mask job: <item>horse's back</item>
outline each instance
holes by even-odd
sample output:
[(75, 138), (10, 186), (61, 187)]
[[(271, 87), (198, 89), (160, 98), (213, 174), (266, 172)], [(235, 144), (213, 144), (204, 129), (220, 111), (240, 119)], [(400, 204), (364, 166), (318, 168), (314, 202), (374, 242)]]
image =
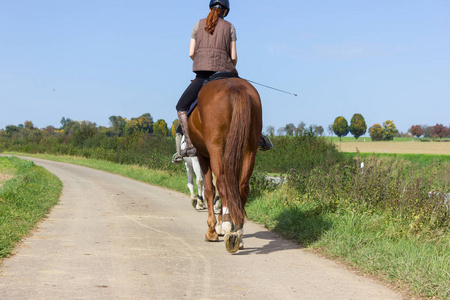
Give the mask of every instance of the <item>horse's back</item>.
[(243, 79), (239, 78), (228, 78), (214, 81), (207, 83), (201, 90), (199, 94), (198, 101), (199, 101), (198, 105), (200, 106), (209, 104), (221, 107), (225, 105), (230, 105), (229, 96), (233, 91), (240, 90), (246, 93), (251, 100), (253, 105), (257, 108), (257, 107), (261, 108), (261, 103), (259, 95), (256, 89), (247, 81)]

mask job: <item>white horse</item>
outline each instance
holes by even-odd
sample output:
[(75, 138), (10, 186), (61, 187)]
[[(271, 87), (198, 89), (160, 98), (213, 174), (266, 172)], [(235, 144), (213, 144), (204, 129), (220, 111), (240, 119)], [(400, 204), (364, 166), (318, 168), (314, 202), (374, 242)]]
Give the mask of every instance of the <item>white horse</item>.
[[(188, 179), (187, 186), (190, 192), (191, 198), (191, 203), (194, 208), (198, 210), (202, 210), (207, 208), (206, 203), (204, 196), (204, 185), (203, 174), (197, 158), (198, 157), (182, 157), (185, 163)], [(197, 195), (195, 194), (194, 189), (194, 174), (195, 172), (197, 186), (198, 190)], [(181, 141), (181, 148), (184, 149), (186, 145), (185, 143), (184, 134)]]
[[(191, 203), (194, 208), (198, 210), (202, 210), (207, 208), (207, 204), (204, 197), (204, 187), (203, 174), (197, 158), (198, 157), (183, 157), (185, 164), (187, 172), (188, 177), (188, 181), (187, 185), (191, 195)], [(214, 200), (214, 210), (216, 214), (221, 214), (221, 202), (219, 197), (217, 187), (216, 189), (216, 196)], [(193, 178), (195, 172), (198, 191), (197, 195), (195, 195), (194, 188), (194, 182)], [(181, 149), (184, 149), (186, 145), (184, 136), (183, 134), (181, 142)], [(215, 179), (214, 181), (214, 187), (215, 185)]]

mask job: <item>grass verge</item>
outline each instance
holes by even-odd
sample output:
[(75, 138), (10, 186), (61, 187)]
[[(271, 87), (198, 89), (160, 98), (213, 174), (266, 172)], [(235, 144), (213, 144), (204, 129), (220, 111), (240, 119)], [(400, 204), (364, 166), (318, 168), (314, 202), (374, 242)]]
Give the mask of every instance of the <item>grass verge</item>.
[(7, 174), (14, 178), (3, 183), (0, 189), (0, 258), (4, 258), (10, 254), (15, 244), (28, 234), (38, 221), (42, 219), (58, 201), (62, 188), (62, 184), (57, 177), (40, 167), (36, 166), (33, 162), (21, 160), (13, 157), (0, 157), (0, 174)]

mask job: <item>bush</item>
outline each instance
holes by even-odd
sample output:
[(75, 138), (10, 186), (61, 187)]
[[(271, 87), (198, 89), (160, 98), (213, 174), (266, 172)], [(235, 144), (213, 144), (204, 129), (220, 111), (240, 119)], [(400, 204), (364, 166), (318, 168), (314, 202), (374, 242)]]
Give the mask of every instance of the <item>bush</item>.
[(306, 197), (318, 203), (320, 208), (329, 210), (346, 209), (350, 206), (363, 206), (371, 209), (384, 211), (403, 219), (409, 227), (403, 229), (412, 232), (420, 231), (424, 229), (431, 230), (442, 228), (448, 228), (450, 224), (450, 212), (446, 204), (443, 195), (450, 192), (450, 162), (443, 165), (439, 162), (434, 162), (421, 169), (419, 164), (392, 157), (381, 157), (372, 156), (365, 158), (364, 167), (361, 169), (360, 158), (353, 161), (339, 162), (333, 165), (325, 164), (320, 165), (310, 170), (297, 169), (290, 172), (287, 177), (288, 184)]
[(321, 164), (327, 164), (332, 165), (339, 161), (347, 160), (344, 154), (338, 151), (335, 145), (321, 137), (316, 137), (313, 132), (310, 130), (305, 132), (301, 135), (292, 137), (284, 136), (273, 137), (272, 141), (274, 146), (272, 150), (263, 152), (258, 151), (255, 166), (255, 170), (272, 173), (286, 173), (293, 169), (310, 170)]
[(373, 126), (369, 128), (369, 133), (372, 140), (373, 141), (381, 141), (383, 138), (383, 129), (380, 124), (376, 123), (378, 124), (374, 124)]

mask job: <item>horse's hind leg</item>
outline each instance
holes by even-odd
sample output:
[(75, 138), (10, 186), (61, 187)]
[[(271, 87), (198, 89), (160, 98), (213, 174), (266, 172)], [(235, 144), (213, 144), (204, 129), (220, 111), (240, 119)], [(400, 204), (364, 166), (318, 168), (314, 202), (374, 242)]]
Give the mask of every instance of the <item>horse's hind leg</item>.
[[(239, 191), (242, 203), (242, 207), (244, 207), (247, 201), (249, 194), (249, 182), (253, 169), (255, 158), (256, 153), (250, 153), (244, 157), (242, 168), (241, 177), (239, 181)], [(244, 219), (237, 221), (235, 225), (235, 230), (233, 233), (227, 234), (225, 238), (226, 248), (228, 252), (233, 253), (244, 248), (243, 234), (244, 232), (243, 228), (244, 224)]]
[(210, 242), (214, 242), (219, 241), (219, 237), (215, 230), (215, 227), (217, 223), (213, 208), (213, 201), (215, 194), (212, 177), (212, 173), (211, 169), (209, 165), (209, 159), (204, 157), (200, 154), (198, 154), (198, 159), (204, 175), (204, 191), (205, 197), (207, 201), (208, 211), (208, 218), (207, 222), (208, 226), (208, 229), (205, 235), (205, 240)]

